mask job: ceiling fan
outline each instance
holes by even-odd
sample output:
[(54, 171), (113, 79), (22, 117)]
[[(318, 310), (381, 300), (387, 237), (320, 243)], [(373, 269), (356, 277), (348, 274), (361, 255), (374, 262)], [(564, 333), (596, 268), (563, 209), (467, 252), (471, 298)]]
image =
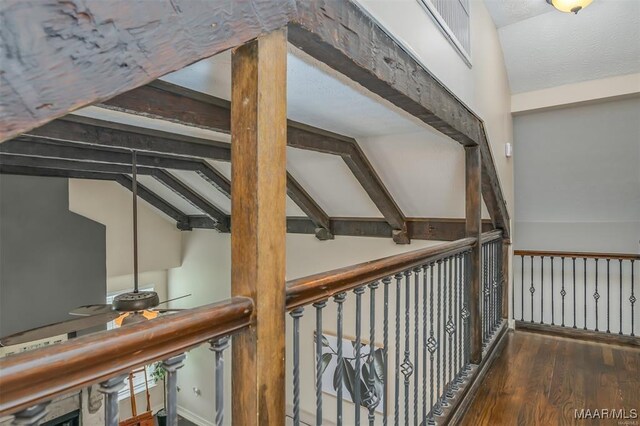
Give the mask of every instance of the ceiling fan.
[(132, 151), (132, 182), (133, 204), (133, 243), (134, 287), (133, 291), (117, 294), (111, 304), (98, 304), (81, 306), (72, 310), (69, 314), (80, 317), (24, 331), (0, 338), (0, 346), (9, 346), (74, 332), (98, 326), (114, 320), (118, 326), (136, 323), (155, 318), (160, 314), (174, 311), (178, 311), (182, 309), (156, 309), (158, 305), (190, 296), (190, 294), (160, 302), (158, 295), (155, 291), (139, 291), (138, 259), (137, 204), (137, 184), (136, 151)]

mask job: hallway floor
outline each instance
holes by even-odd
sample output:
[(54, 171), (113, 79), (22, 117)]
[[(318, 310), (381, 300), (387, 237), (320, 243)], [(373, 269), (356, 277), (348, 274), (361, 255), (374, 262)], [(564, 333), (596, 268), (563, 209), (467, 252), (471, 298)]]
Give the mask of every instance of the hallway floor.
[[(464, 425), (554, 425), (575, 424), (640, 425), (640, 417), (630, 418), (632, 408), (640, 415), (640, 349), (628, 347), (587, 342), (564, 338), (518, 331), (508, 333), (506, 344), (487, 374), (462, 423)], [(615, 410), (626, 409), (627, 420), (610, 418), (599, 420), (584, 420), (576, 416), (583, 408), (586, 415), (588, 408), (593, 417), (595, 409), (604, 418), (602, 409)]]

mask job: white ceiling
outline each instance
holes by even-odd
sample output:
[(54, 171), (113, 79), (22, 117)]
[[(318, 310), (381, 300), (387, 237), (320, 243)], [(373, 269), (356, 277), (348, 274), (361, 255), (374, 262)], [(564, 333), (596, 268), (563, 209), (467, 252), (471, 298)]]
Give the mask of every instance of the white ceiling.
[(613, 76), (640, 72), (640, 0), (597, 0), (576, 15), (558, 12), (543, 0), (485, 0), (486, 5), (498, 29), (510, 83), (513, 94)]

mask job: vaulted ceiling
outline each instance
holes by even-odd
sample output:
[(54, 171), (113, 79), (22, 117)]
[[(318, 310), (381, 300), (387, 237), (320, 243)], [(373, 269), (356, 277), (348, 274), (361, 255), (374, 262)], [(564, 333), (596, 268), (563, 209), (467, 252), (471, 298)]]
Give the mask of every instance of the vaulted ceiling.
[(498, 29), (510, 83), (512, 93), (518, 93), (614, 76), (640, 72), (640, 0), (597, 0), (576, 15), (558, 12), (543, 0), (484, 0)]

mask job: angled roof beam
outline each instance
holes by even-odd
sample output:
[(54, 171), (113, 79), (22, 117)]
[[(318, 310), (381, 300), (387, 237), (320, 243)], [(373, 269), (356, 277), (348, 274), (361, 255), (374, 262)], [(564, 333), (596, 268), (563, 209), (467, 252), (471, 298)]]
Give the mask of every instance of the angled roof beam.
[[(105, 108), (117, 110), (123, 112), (166, 120), (186, 125), (200, 127), (221, 132), (230, 132), (230, 103), (225, 100), (159, 80), (148, 85), (123, 94), (101, 104)], [(398, 243), (408, 243), (405, 219), (403, 214), (371, 165), (355, 139), (288, 120), (287, 140), (288, 146), (341, 156), (356, 178), (393, 229), (393, 239)], [(299, 204), (303, 211), (309, 215), (317, 226), (319, 239), (324, 239), (330, 229), (326, 227), (326, 215), (317, 212), (311, 217), (308, 206)], [(297, 186), (293, 184), (289, 188), (290, 192)]]

